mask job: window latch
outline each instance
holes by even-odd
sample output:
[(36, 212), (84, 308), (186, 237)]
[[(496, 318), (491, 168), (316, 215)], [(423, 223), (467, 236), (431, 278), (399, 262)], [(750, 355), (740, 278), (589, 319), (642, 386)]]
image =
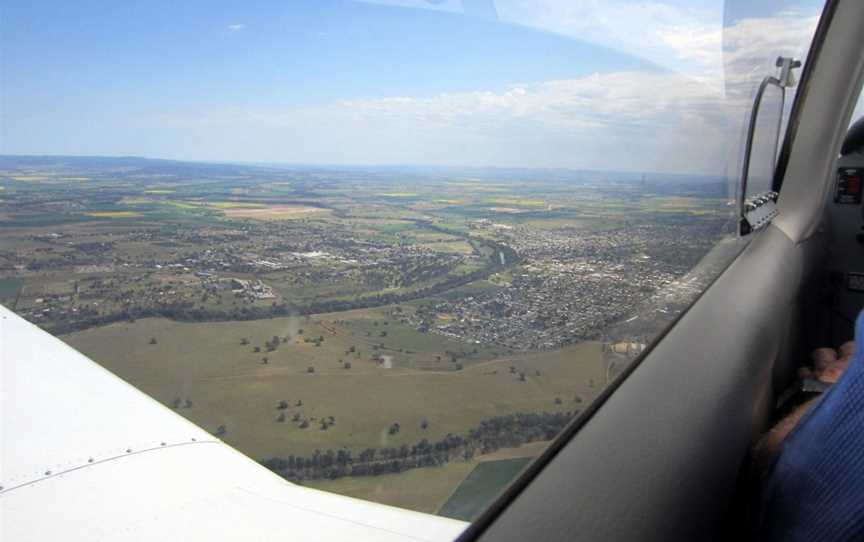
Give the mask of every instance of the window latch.
[(779, 194), (773, 191), (757, 195), (747, 199), (744, 204), (744, 215), (740, 224), (740, 233), (742, 236), (760, 230), (769, 224), (778, 213), (776, 204)]

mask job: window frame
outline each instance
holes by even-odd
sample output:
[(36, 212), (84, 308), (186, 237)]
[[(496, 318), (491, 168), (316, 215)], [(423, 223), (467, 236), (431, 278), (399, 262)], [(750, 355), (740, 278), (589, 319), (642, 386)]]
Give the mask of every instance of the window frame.
[[(491, 526), (508, 513), (508, 508), (537, 478), (618, 390), (627, 379), (642, 365), (644, 361), (679, 323), (705, 296), (739, 258), (754, 236), (750, 235), (739, 240), (741, 244), (740, 249), (729, 260), (722, 271), (715, 275), (710, 282), (647, 346), (598, 396), (585, 410), (581, 412), (560, 432), (549, 446), (523, 470), (493, 502), (478, 516), (454, 542), (473, 542), (482, 537)], [(809, 46), (808, 61), (804, 65), (787, 124), (781, 134), (782, 139), (780, 155), (777, 160), (772, 186), (775, 192), (779, 192), (786, 174), (792, 148), (799, 130), (803, 105), (807, 98), (814, 70), (839, 4), (841, 0), (826, 0), (819, 18), (819, 22)], [(567, 533), (572, 524), (556, 526), (556, 532)]]

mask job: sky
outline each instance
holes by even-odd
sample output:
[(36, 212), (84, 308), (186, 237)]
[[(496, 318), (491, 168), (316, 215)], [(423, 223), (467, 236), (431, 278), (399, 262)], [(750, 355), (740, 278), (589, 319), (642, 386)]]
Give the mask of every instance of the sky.
[(0, 154), (130, 155), (191, 160), (337, 164), (415, 164), (518, 167), (554, 167), (726, 174), (755, 84), (772, 71), (777, 54), (805, 56), (822, 4), (817, 0), (747, 2), (703, 0), (341, 0), (115, 2), (5, 0), (0, 12)]

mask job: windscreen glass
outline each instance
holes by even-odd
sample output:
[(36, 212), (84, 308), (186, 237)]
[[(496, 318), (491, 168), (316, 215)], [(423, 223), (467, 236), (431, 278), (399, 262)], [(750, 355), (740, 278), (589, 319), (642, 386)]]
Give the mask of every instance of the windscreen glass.
[[(466, 521), (472, 520), (636, 359), (738, 253), (736, 204), (746, 132), (755, 91), (765, 76), (777, 75), (777, 56), (805, 59), (823, 5), (815, 0), (790, 2), (503, 0), (314, 0), (243, 2), (35, 2), (10, 0), (0, 21), (0, 302), (293, 484)], [(767, 189), (778, 147), (772, 141), (753, 150)], [(779, 109), (765, 125), (776, 128)]]

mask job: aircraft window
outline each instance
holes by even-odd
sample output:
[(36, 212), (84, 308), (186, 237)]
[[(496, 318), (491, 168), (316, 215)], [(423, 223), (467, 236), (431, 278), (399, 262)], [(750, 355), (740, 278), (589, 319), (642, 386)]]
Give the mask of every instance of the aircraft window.
[[(823, 3), (687, 1), (529, 2), (510, 0), (307, 0), (216, 8), (205, 2), (59, 5), (14, 0), (4, 5), (0, 145), (0, 302), (293, 483), (424, 512), (471, 520), (690, 305), (741, 249), (736, 212), (748, 114), (762, 77), (777, 74), (777, 56), (805, 60)], [(752, 190), (768, 189), (776, 155), (777, 95), (767, 95), (752, 153)]]

